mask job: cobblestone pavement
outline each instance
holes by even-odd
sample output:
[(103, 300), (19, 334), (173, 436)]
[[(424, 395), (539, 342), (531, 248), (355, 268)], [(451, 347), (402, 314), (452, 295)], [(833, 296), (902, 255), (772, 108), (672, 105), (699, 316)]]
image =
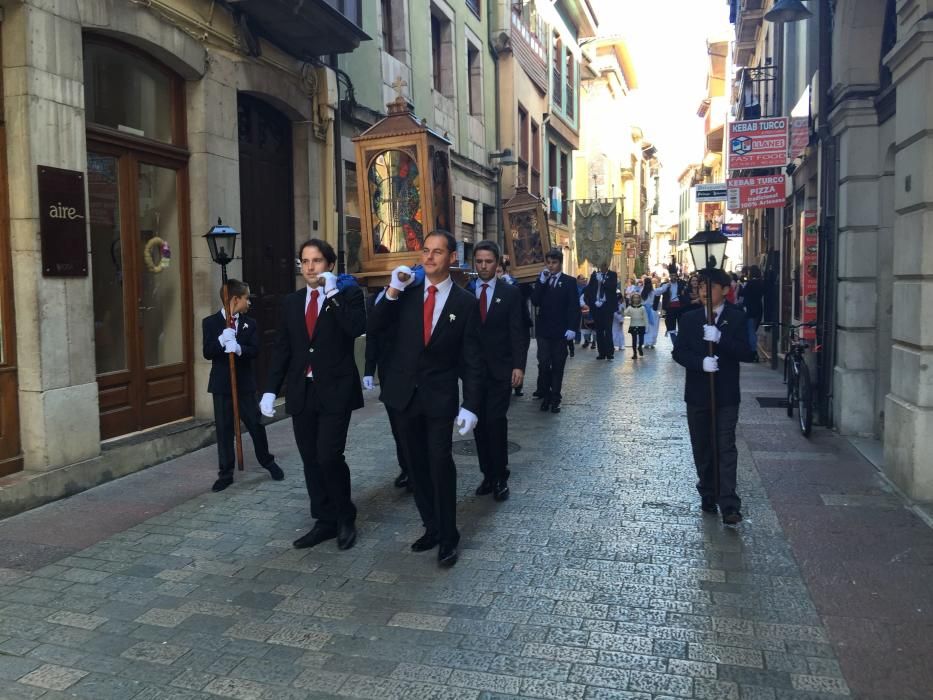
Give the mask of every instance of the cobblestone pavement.
[[(851, 693), (746, 444), (740, 444), (740, 489), (748, 520), (735, 530), (699, 512), (681, 394), (682, 378), (665, 342), (636, 364), (619, 354), (614, 363), (599, 362), (582, 349), (568, 364), (564, 409), (560, 415), (542, 414), (529, 395), (513, 403), (510, 438), (521, 447), (512, 456), (511, 500), (501, 504), (472, 494), (480, 478), (475, 457), (458, 456), (462, 555), (453, 570), (439, 570), (434, 553), (412, 554), (408, 545), (422, 533), (411, 497), (391, 486), (396, 471), (386, 418), (375, 400), (353, 420), (349, 454), (361, 532), (355, 549), (340, 553), (332, 541), (310, 550), (293, 550), (289, 542), (309, 526), (308, 505), (289, 421), (270, 426), (270, 439), (288, 478), (282, 483), (267, 480), (255, 467), (221, 495), (209, 493), (215, 459), (213, 448), (96, 489), (96, 509), (83, 511), (90, 523), (126, 515), (118, 494), (145, 503), (146, 485), (161, 474), (196, 485), (200, 494), (156, 515), (102, 535), (107, 528), (75, 519), (59, 523), (62, 543), (90, 528), (92, 543), (63, 557), (55, 548), (41, 569), (15, 563), (0, 569), (0, 698), (254, 699), (357, 698), (566, 698), (776, 700), (837, 698)], [(44, 508), (0, 524), (28, 529)], [(753, 424), (761, 409), (745, 406)]]

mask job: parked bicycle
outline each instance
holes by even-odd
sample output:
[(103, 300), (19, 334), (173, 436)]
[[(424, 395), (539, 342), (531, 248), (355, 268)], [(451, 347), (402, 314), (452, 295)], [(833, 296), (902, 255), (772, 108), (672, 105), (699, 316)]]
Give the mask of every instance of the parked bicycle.
[(761, 325), (783, 327), (788, 329), (790, 346), (784, 360), (784, 379), (787, 389), (787, 416), (793, 419), (796, 408), (800, 431), (806, 438), (811, 434), (813, 418), (813, 393), (810, 372), (805, 360), (805, 352), (811, 345), (800, 337), (800, 328), (816, 326), (815, 322), (798, 324), (787, 324), (773, 323)]

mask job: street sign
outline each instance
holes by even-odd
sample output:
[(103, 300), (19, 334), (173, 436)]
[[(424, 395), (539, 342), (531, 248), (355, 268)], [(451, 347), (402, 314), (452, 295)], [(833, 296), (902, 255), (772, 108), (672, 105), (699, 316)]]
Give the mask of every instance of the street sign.
[(789, 136), (789, 119), (785, 117), (732, 122), (729, 126), (729, 149), (728, 166), (730, 171), (779, 167), (785, 166), (788, 158)]
[(739, 223), (726, 223), (721, 226), (722, 234), (730, 238), (741, 238), (743, 234), (743, 224)]
[(733, 212), (745, 209), (779, 208), (784, 207), (787, 176), (783, 175), (758, 176), (743, 178), (731, 178), (727, 180), (728, 198), (728, 208)]
[(706, 184), (699, 184), (695, 186), (695, 199), (697, 203), (726, 201), (727, 198), (726, 183), (708, 183)]

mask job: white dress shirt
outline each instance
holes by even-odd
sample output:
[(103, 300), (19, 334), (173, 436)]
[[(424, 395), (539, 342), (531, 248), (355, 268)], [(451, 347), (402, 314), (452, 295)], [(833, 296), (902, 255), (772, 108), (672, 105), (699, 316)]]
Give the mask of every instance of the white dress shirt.
[(494, 291), (496, 283), (496, 278), (494, 277), (486, 283), (480, 279), (477, 279), (476, 290), (476, 297), (479, 301), (482, 293), (482, 285), (484, 284), (488, 285), (487, 294), (487, 305), (486, 312), (488, 312), (492, 304)]
[[(233, 315), (234, 321), (234, 328), (238, 333), (239, 327), (239, 312)], [(220, 311), (225, 321), (227, 317), (225, 309), (222, 307)]]
[[(448, 298), (453, 284), (452, 280), (449, 276), (444, 281), (436, 285), (437, 291), (435, 294), (435, 304), (432, 321), (432, 335)], [(428, 298), (428, 287), (432, 285), (429, 280), (425, 279), (423, 299), (426, 302)]]

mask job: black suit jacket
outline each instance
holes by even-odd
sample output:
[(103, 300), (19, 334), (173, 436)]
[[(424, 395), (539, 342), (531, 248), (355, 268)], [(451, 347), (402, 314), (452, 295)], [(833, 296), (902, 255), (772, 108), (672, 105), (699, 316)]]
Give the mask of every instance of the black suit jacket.
[[(364, 376), (374, 376), (378, 371), (379, 385), (383, 384), (387, 373), (391, 350), (398, 330), (394, 327), (390, 327), (379, 333), (372, 332), (367, 328), (366, 340)], [(368, 312), (372, 312), (373, 305), (370, 305)], [(375, 300), (377, 296), (370, 297)]]
[(375, 305), (370, 316), (368, 332), (378, 335), (395, 326), (397, 335), (388, 356), (389, 371), (382, 386), (380, 399), (391, 408), (401, 411), (407, 409), (417, 393), (421, 411), (428, 416), (455, 418), (460, 407), (458, 377), (463, 381), (463, 407), (478, 415), (483, 369), (481, 353), (479, 310), (476, 296), (453, 284), (427, 347), (423, 341), (423, 306), (424, 284), (410, 286), (394, 301), (385, 298)]
[[(522, 313), (524, 301), (520, 290), (501, 280), (497, 280), (485, 321), (481, 323), (480, 337), (486, 374), (488, 378), (500, 381), (510, 381), (513, 368), (525, 370), (527, 353), (525, 342), (525, 336), (527, 332)], [(483, 281), (477, 280), (477, 285), (481, 285)]]
[(554, 340), (564, 337), (566, 331), (579, 329), (580, 323), (580, 313), (579, 296), (575, 279), (561, 272), (556, 286), (552, 286), (550, 282), (544, 283), (536, 282), (531, 296), (532, 302), (538, 309), (536, 332), (536, 337), (544, 339)]
[[(229, 360), (223, 346), (218, 342), (218, 338), (227, 326), (223, 313), (219, 312), (202, 319), (202, 351), (204, 358), (213, 361), (209, 377), (208, 393), (232, 395), (230, 380)], [(238, 393), (256, 393), (256, 384), (253, 363), (253, 359), (258, 356), (260, 337), (256, 321), (251, 317), (241, 314), (238, 319), (239, 323), (236, 336), (237, 341), (241, 347), (241, 354), (235, 357)]]
[(605, 302), (601, 307), (596, 307), (596, 302), (598, 294), (599, 284), (598, 280), (596, 276), (597, 272), (592, 273), (589, 281), (583, 293), (584, 300), (594, 315), (598, 314), (611, 316), (618, 308), (618, 298), (617, 294), (618, 284), (618, 280), (617, 273), (610, 270), (605, 274), (604, 281), (602, 285)]
[[(719, 344), (714, 345), (714, 355), (718, 355), (719, 370), (715, 375), (716, 406), (731, 406), (740, 404), (740, 362), (751, 362), (754, 354), (748, 342), (745, 313), (736, 306), (726, 303), (717, 324), (722, 334)], [(710, 407), (710, 385), (709, 376), (702, 368), (703, 358), (707, 356), (708, 343), (703, 340), (703, 326), (706, 322), (706, 308), (698, 308), (679, 316), (679, 330), (673, 353), (673, 358), (687, 370), (686, 375), (684, 399), (689, 406)]]
[(278, 394), (284, 382), (286, 386), (286, 412), (291, 415), (299, 414), (305, 405), (306, 375), (309, 363), (313, 366), (314, 382), (318, 397), (322, 399), (317, 409), (323, 413), (339, 413), (360, 408), (364, 405), (361, 384), (354, 356), (354, 340), (366, 330), (366, 313), (363, 292), (358, 286), (351, 286), (324, 301), (315, 326), (314, 338), (308, 338), (305, 320), (306, 287), (286, 296), (283, 302), (282, 320), (276, 339), (265, 392)]

